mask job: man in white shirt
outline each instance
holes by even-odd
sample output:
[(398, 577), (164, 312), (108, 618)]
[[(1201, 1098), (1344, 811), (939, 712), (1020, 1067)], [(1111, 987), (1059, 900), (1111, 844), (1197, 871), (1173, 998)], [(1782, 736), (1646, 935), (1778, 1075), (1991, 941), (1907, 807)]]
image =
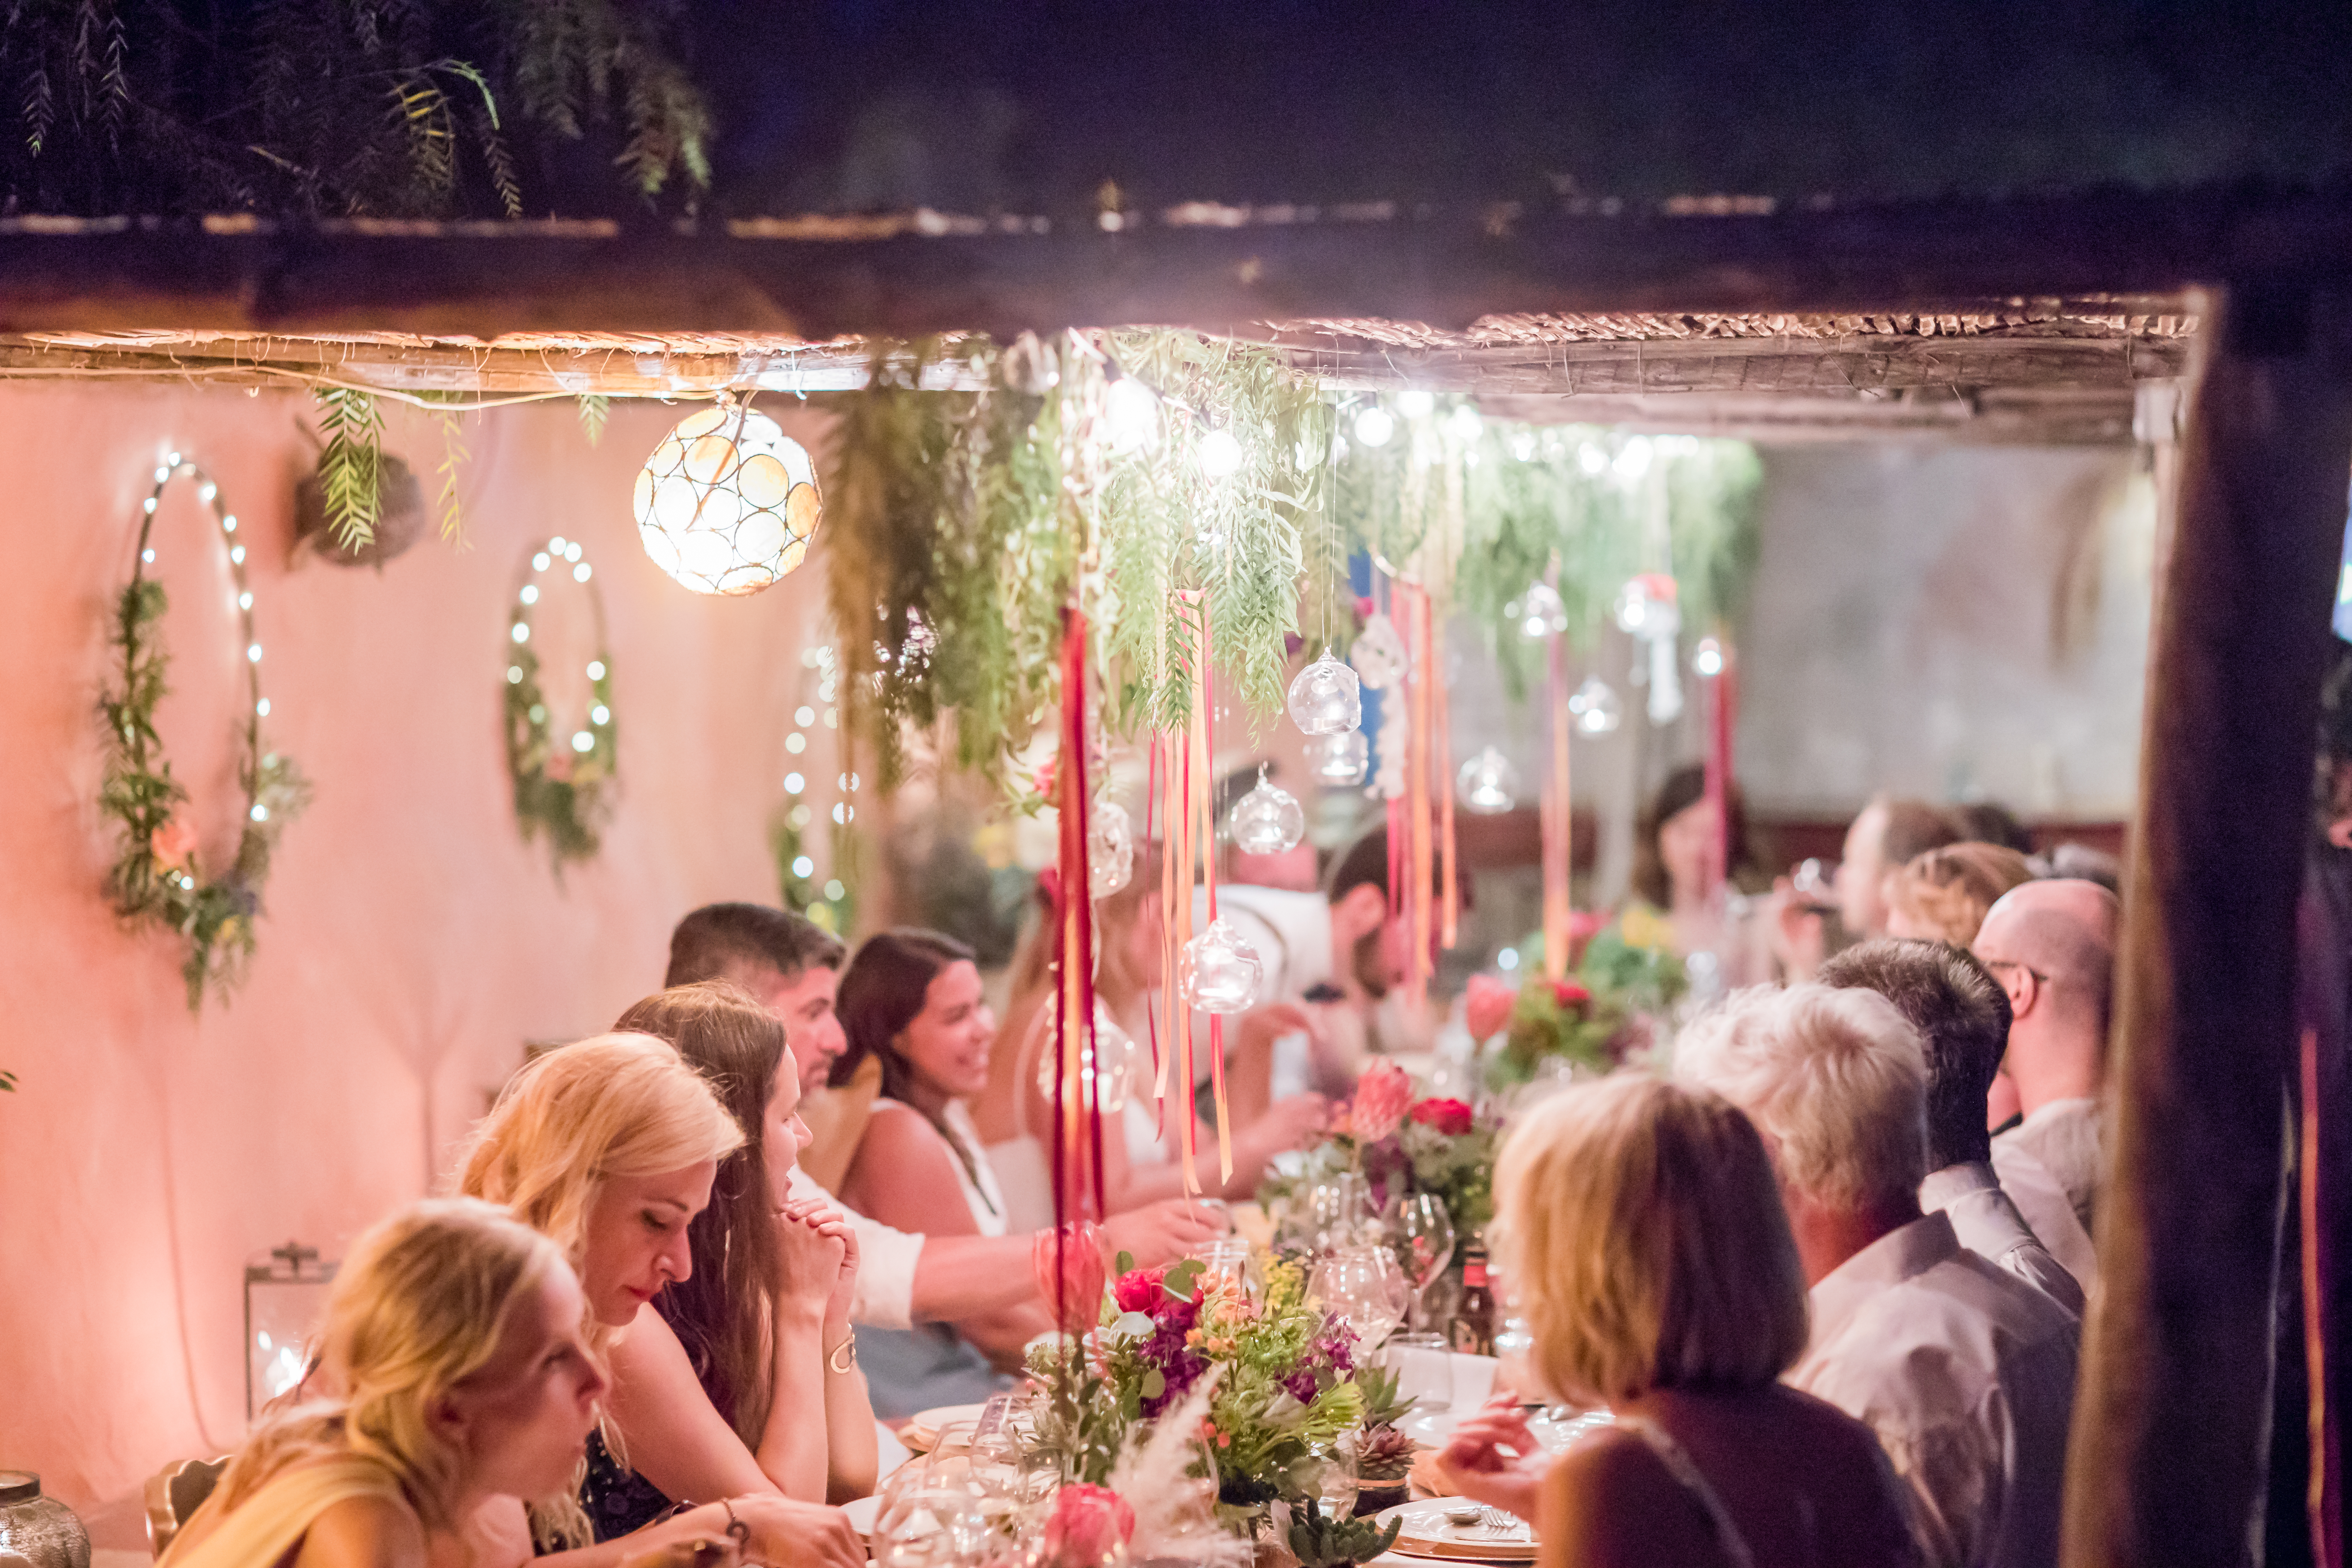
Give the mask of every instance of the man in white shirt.
[(1916, 1194), (1926, 1172), (1926, 1066), (1918, 1034), (1883, 995), (1802, 984), (1782, 992), (1753, 987), (1694, 1023), (1676, 1042), (1677, 1072), (1738, 1103), (1757, 1123), (1771, 1155), (1811, 1298), (1811, 1342), (1786, 1380), (1870, 1425), (1909, 1488), (1922, 1552), (1936, 1568), (2045, 1568), (2056, 1561), (2067, 1430), (2076, 1367), (2078, 1322), (2046, 1295), (1961, 1247), (1945, 1214), (1921, 1215)]
[(1973, 952), (2005, 989), (2012, 1014), (2004, 1066), (2017, 1090), (2023, 1121), (1993, 1138), (1992, 1163), (2035, 1231), (2088, 1289), (2095, 1279), (2095, 1258), (2091, 1248), (2102, 1170), (2101, 1100), (2120, 903), (2105, 888), (2087, 880), (2045, 879), (2017, 887), (1994, 904), (1979, 931)]
[(2044, 1247), (2002, 1188), (1992, 1165), (1984, 1107), (2008, 1037), (2010, 1013), (2006, 996), (1990, 973), (1964, 949), (1935, 942), (1880, 939), (1847, 950), (1824, 963), (1819, 979), (1832, 988), (1860, 987), (1885, 995), (1920, 1034), (1927, 1072), (1927, 1175), (1918, 1188), (1922, 1211), (1947, 1214), (1962, 1245), (2041, 1289), (2080, 1320), (2086, 1305), (2083, 1289), (2071, 1273)]
[[(845, 950), (838, 941), (802, 917), (758, 904), (719, 904), (694, 910), (674, 931), (666, 986), (724, 978), (742, 985), (785, 1025), (803, 1093), (822, 1089), (845, 1042), (832, 1005)], [(1031, 1236), (926, 1237), (899, 1231), (851, 1210), (804, 1172), (795, 1169), (792, 1197), (822, 1197), (841, 1210), (858, 1237), (859, 1265), (851, 1321), (872, 1327), (906, 1329), (915, 1322), (949, 1321), (980, 1316), (1034, 1299)], [(1141, 1268), (1181, 1258), (1223, 1229), (1220, 1214), (1181, 1200), (1170, 1200), (1114, 1216), (1102, 1226), (1108, 1253), (1130, 1252)]]

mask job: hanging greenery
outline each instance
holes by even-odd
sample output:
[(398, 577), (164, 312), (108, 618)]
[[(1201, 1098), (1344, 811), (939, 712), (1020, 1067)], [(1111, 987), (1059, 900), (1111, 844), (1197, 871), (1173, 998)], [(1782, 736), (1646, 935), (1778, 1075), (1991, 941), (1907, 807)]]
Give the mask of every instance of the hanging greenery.
[(519, 173), (565, 142), (603, 139), (635, 200), (650, 200), (677, 184), (698, 192), (708, 184), (709, 112), (681, 64), (683, 6), (675, 0), (286, 0), (193, 8), (180, 0), (17, 0), (0, 26), (0, 102), (13, 107), (16, 134), (0, 136), (0, 180), (12, 211), (87, 215), (248, 212), (293, 216), (520, 217), (532, 202)]
[[(526, 561), (509, 618), (510, 653), (503, 689), (507, 753), (517, 819), (526, 841), (546, 833), (553, 868), (560, 879), (564, 864), (593, 858), (601, 847), (600, 829), (610, 810), (617, 752), (609, 647), (603, 604), (581, 543), (557, 536), (535, 547)], [(594, 654), (584, 668), (590, 689), (589, 709), (577, 724), (558, 726), (541, 682), (542, 659), (532, 640), (534, 611), (543, 588), (569, 578), (582, 585), (589, 597), (594, 626)]]
[(1347, 531), (1378, 557), (1401, 563), (1444, 530), (1454, 530), (1453, 608), (1486, 627), (1507, 686), (1522, 692), (1536, 645), (1516, 632), (1528, 588), (1558, 569), (1556, 582), (1573, 643), (1588, 646), (1627, 579), (1648, 571), (1674, 576), (1685, 636), (1703, 637), (1735, 616), (1755, 560), (1754, 499), (1762, 470), (1752, 448), (1741, 442), (1680, 436), (1633, 436), (1593, 426), (1528, 426), (1483, 421), (1467, 404), (1406, 405), (1393, 398), (1381, 411), (1391, 417), (1391, 435), (1376, 445), (1345, 439), (1334, 494)]
[[(208, 983), (226, 997), (255, 949), (261, 893), (278, 835), (309, 799), (309, 787), (290, 761), (263, 748), (261, 721), (270, 710), (258, 681), (262, 647), (255, 635), (244, 545), (214, 479), (173, 453), (158, 469), (143, 510), (132, 576), (118, 599), (111, 642), (120, 656), (121, 685), (109, 687), (100, 702), (110, 744), (99, 805), (119, 830), (119, 851), (106, 885), (119, 912), (132, 921), (155, 923), (177, 932), (188, 946), (182, 968), (192, 1012), (199, 1008)], [(202, 864), (197, 829), (177, 813), (188, 793), (174, 777), (154, 727), (154, 711), (167, 689), (168, 658), (158, 633), (168, 602), (163, 584), (148, 578), (153, 522), (163, 493), (175, 478), (194, 482), (227, 546), (248, 673), (238, 771), (244, 800), (236, 852), (226, 869), (209, 873)]]
[(1213, 618), (1213, 658), (1255, 711), (1271, 711), (1283, 688), (1287, 637), (1297, 630), (1303, 536), (1319, 525), (1328, 406), (1276, 353), (1181, 331), (1026, 338), (1004, 351), (980, 339), (879, 350), (867, 388), (841, 399), (829, 497), (828, 594), (836, 626), (871, 626), (871, 637), (843, 636), (845, 718), (852, 735), (873, 751), (883, 787), (895, 787), (904, 769), (903, 731), (953, 721), (953, 742), (940, 755), (1004, 783), (1013, 758), (1056, 708), (1062, 612), (1075, 596), (1103, 632), (1098, 660), (1114, 732), (1183, 725), (1200, 688), (1191, 595), (1197, 592)]

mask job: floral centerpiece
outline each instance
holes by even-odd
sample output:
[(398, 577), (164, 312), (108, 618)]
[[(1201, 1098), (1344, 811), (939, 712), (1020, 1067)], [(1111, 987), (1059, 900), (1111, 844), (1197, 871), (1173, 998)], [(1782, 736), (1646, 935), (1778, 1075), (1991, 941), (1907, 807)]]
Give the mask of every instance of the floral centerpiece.
[(1491, 1219), (1493, 1163), (1501, 1129), (1500, 1119), (1454, 1097), (1415, 1097), (1410, 1076), (1393, 1063), (1379, 1062), (1363, 1073), (1353, 1099), (1333, 1114), (1324, 1141), (1299, 1158), (1287, 1158), (1261, 1185), (1258, 1196), (1271, 1206), (1290, 1203), (1332, 1174), (1351, 1170), (1364, 1173), (1374, 1203), (1384, 1209), (1396, 1198), (1427, 1192), (1444, 1202), (1458, 1237), (1472, 1236)]
[(1553, 982), (1535, 972), (1535, 953), (1522, 955), (1530, 977), (1517, 986), (1489, 974), (1473, 976), (1465, 997), (1465, 1019), (1470, 1035), (1482, 1045), (1502, 1035), (1502, 1049), (1486, 1055), (1486, 1082), (1497, 1091), (1529, 1082), (1549, 1060), (1605, 1073), (1650, 1047), (1653, 1018), (1667, 1012), (1686, 988), (1683, 964), (1665, 940), (1671, 933), (1657, 918), (1637, 910), (1596, 933), (1586, 945), (1574, 976)]
[[(1213, 1485), (1217, 1519), (1234, 1533), (1254, 1535), (1273, 1525), (1273, 1504), (1298, 1505), (1314, 1497), (1341, 1438), (1360, 1433), (1369, 1408), (1389, 1423), (1401, 1414), (1392, 1380), (1358, 1371), (1354, 1331), (1306, 1301), (1305, 1270), (1294, 1261), (1270, 1260), (1255, 1296), (1230, 1276), (1206, 1277), (1198, 1260), (1139, 1270), (1125, 1254), (1094, 1329), (1051, 1337), (1032, 1345), (1027, 1366), (1041, 1386), (1036, 1410), (1036, 1441), (1060, 1460), (1066, 1485), (1110, 1485), (1142, 1438), (1166, 1436), (1171, 1422), (1192, 1448), (1192, 1474)], [(1354, 1544), (1352, 1536), (1333, 1536), (1326, 1543)]]

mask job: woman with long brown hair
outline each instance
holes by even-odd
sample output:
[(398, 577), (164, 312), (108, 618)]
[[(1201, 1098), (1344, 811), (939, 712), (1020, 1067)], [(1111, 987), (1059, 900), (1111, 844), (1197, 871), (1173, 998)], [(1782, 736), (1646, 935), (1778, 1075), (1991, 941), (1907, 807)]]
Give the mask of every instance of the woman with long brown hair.
[[(843, 1504), (872, 1491), (877, 1468), (875, 1423), (848, 1318), (857, 1263), (855, 1231), (840, 1229), (845, 1252), (836, 1267), (808, 1238), (826, 1232), (808, 1222), (824, 1205), (786, 1201), (793, 1168), (808, 1135), (798, 1116), (799, 1080), (783, 1026), (747, 991), (729, 981), (676, 986), (634, 1004), (614, 1027), (666, 1040), (707, 1079), (748, 1140), (719, 1164), (710, 1204), (688, 1227), (694, 1270), (656, 1297), (654, 1306), (674, 1338), (669, 1345), (649, 1338), (615, 1352), (614, 1409), (641, 1452), (657, 1433), (675, 1437), (671, 1471), (692, 1489), (695, 1467), (708, 1467), (710, 1483), (724, 1486), (739, 1455), (748, 1453), (781, 1490)], [(683, 1384), (690, 1373), (719, 1421), (704, 1419)]]

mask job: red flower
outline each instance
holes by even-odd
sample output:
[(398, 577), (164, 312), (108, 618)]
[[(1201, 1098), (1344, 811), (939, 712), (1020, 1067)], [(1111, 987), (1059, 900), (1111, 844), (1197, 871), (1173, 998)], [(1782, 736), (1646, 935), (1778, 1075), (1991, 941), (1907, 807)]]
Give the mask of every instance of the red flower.
[(1115, 1301), (1123, 1312), (1150, 1313), (1165, 1298), (1163, 1283), (1167, 1269), (1164, 1266), (1133, 1270), (1120, 1277), (1112, 1287)]
[(1553, 983), (1553, 991), (1558, 1004), (1563, 1007), (1578, 1006), (1591, 1001), (1591, 994), (1584, 985), (1573, 981), (1560, 981)]
[(1465, 995), (1465, 1022), (1471, 1037), (1477, 1041), (1486, 1040), (1507, 1026), (1517, 1001), (1517, 992), (1511, 984), (1493, 975), (1479, 973), (1470, 977)]
[(151, 852), (159, 865), (168, 868), (185, 866), (191, 863), (197, 847), (197, 832), (181, 818), (173, 815), (153, 831), (150, 840)]
[(1469, 1105), (1458, 1100), (1447, 1098), (1432, 1098), (1421, 1101), (1412, 1106), (1409, 1113), (1412, 1121), (1448, 1136), (1461, 1136), (1471, 1131), (1474, 1121), (1474, 1112)]
[(1132, 1538), (1137, 1523), (1133, 1509), (1126, 1500), (1108, 1489), (1077, 1482), (1059, 1489), (1045, 1531), (1045, 1547), (1049, 1559), (1060, 1568), (1093, 1568), (1109, 1559)]
[(1036, 1232), (1033, 1244), (1033, 1272), (1045, 1304), (1066, 1333), (1083, 1334), (1098, 1321), (1106, 1271), (1101, 1251), (1098, 1227), (1091, 1221), (1078, 1221), (1065, 1225), (1058, 1233), (1051, 1228)]
[(1360, 1142), (1374, 1142), (1392, 1135), (1402, 1121), (1412, 1099), (1412, 1081), (1404, 1070), (1392, 1062), (1379, 1061), (1360, 1077), (1350, 1115), (1349, 1131)]

